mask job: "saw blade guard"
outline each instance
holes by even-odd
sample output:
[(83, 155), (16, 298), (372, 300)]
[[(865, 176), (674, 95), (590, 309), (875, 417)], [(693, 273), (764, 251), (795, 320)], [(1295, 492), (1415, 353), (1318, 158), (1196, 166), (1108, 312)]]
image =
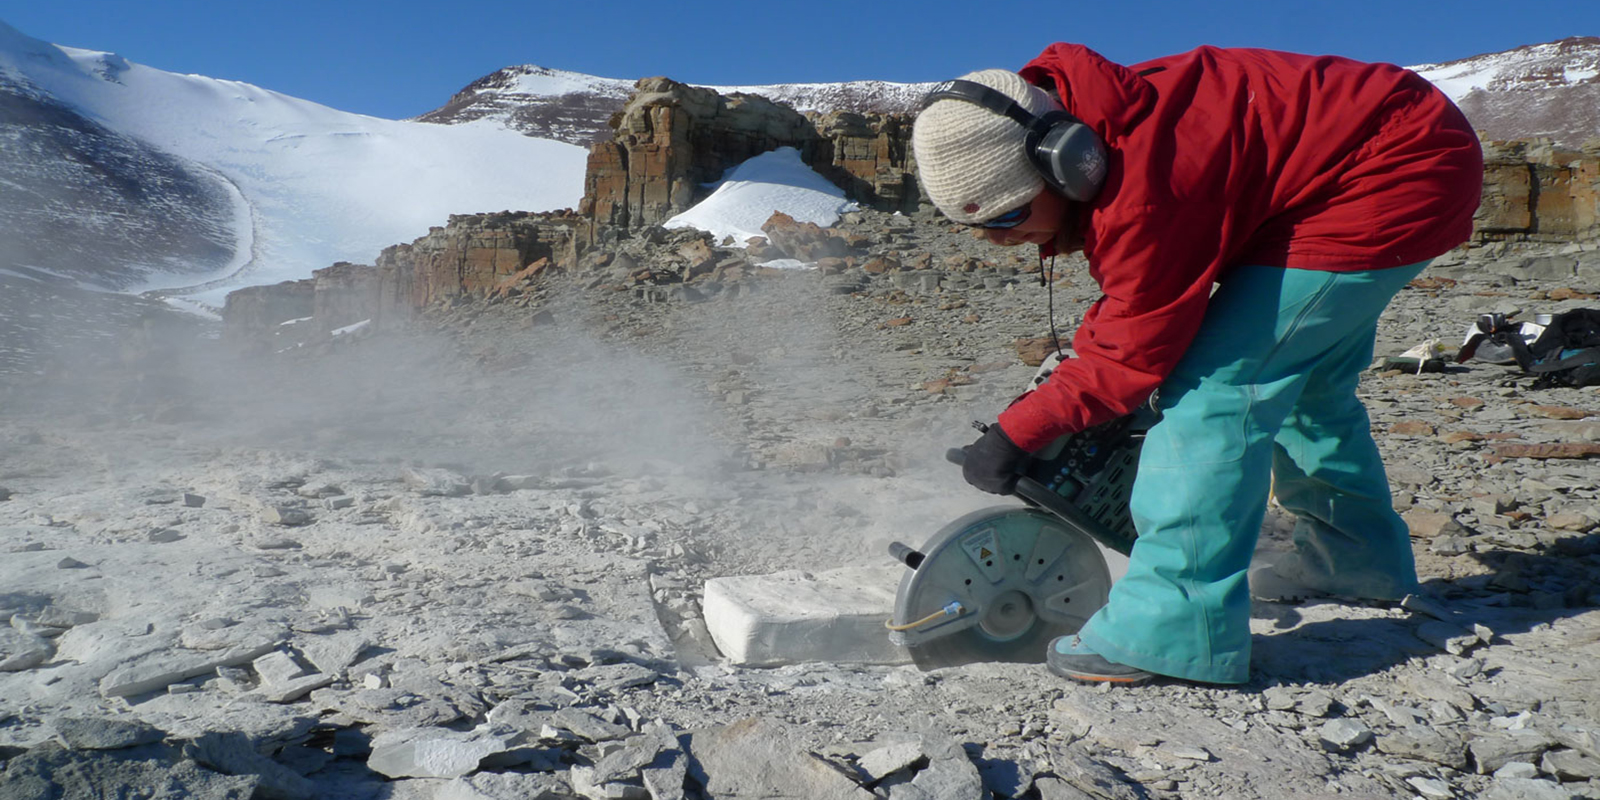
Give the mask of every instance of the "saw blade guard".
[(920, 552), (906, 549), (897, 557), (909, 564), (905, 552), (922, 557), (902, 579), (891, 624), (891, 639), (907, 647), (916, 665), (928, 670), (978, 661), (1043, 662), (1049, 640), (1077, 631), (1093, 613), (1105, 604), (1111, 581), (1105, 558), (1092, 539), (1053, 515), (1028, 507), (992, 507), (967, 514), (937, 531)]

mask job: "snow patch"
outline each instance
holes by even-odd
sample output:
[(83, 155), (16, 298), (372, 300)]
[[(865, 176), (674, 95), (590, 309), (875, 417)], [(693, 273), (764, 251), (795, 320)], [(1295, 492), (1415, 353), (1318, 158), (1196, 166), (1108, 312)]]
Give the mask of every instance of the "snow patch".
[(330, 334), (335, 337), (351, 334), (361, 330), (367, 327), (371, 322), (370, 318), (353, 324), (335, 329)]
[(765, 235), (760, 228), (776, 212), (783, 212), (798, 221), (829, 227), (837, 223), (841, 214), (858, 206), (845, 198), (843, 191), (806, 165), (793, 147), (783, 147), (749, 159), (726, 173), (711, 195), (701, 202), (665, 222), (665, 228), (693, 228), (709, 232), (720, 242), (731, 238), (733, 247), (746, 247), (748, 239)]
[(788, 258), (784, 258), (762, 262), (756, 266), (774, 269), (807, 269), (814, 268), (816, 264), (801, 261), (796, 259)]
[(181, 312), (214, 322), (222, 322), (224, 318), (211, 307), (180, 297), (163, 297), (165, 304)]

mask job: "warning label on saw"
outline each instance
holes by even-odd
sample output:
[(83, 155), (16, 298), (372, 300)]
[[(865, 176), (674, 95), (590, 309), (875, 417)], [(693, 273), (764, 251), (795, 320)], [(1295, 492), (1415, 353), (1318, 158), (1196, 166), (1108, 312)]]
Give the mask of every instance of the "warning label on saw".
[(998, 538), (994, 527), (987, 527), (964, 536), (960, 544), (970, 558), (989, 580), (993, 581), (999, 578), (1003, 570), (998, 564), (999, 558)]

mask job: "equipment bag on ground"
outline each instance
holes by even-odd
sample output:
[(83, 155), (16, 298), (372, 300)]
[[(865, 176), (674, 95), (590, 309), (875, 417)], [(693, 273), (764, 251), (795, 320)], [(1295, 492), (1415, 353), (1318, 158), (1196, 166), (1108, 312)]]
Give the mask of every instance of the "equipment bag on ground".
[(1509, 341), (1518, 364), (1525, 372), (1537, 376), (1532, 388), (1600, 385), (1600, 309), (1577, 309), (1554, 316), (1544, 332), (1529, 345), (1512, 336)]

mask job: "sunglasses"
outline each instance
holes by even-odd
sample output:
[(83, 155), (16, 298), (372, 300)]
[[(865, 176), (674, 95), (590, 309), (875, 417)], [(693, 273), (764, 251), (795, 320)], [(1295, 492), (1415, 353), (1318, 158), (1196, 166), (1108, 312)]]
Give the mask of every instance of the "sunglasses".
[(977, 227), (988, 229), (1008, 229), (1013, 228), (1027, 221), (1031, 214), (1031, 203), (1030, 203), (981, 223), (977, 223)]

